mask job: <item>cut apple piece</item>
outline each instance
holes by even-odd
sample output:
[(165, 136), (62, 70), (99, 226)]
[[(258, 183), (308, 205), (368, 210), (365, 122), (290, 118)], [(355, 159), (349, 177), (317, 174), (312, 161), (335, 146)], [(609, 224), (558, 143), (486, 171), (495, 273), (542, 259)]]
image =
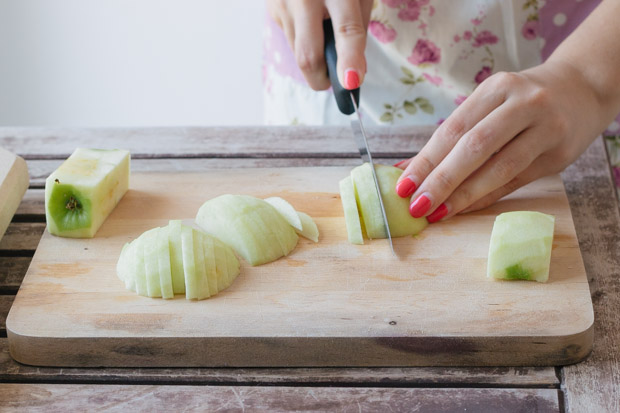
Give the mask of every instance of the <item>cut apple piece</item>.
[(141, 237), (144, 239), (144, 263), (147, 285), (147, 295), (150, 297), (161, 297), (161, 287), (159, 271), (159, 260), (157, 246), (157, 237), (160, 228), (154, 228), (144, 233)]
[(347, 176), (339, 182), (341, 200), (343, 207), (344, 215), (349, 243), (360, 245), (364, 243), (359, 213), (358, 210), (353, 182), (350, 176)]
[(228, 271), (229, 266), (227, 252), (225, 251), (225, 247), (223, 243), (215, 238), (211, 238), (213, 243), (217, 281), (217, 287), (218, 291), (222, 291), (229, 286), (231, 282), (230, 278)]
[(0, 238), (1, 240), (17, 209), (19, 206), (25, 193), (28, 188), (30, 180), (27, 165), (24, 159), (5, 150), (6, 149), (0, 148)]
[(169, 227), (166, 226), (159, 229), (156, 242), (157, 243), (156, 248), (158, 259), (160, 282), (161, 294), (162, 298), (167, 299), (174, 298), (174, 294), (172, 282), (171, 265), (169, 243)]
[(195, 264), (196, 284), (196, 289), (195, 298), (199, 300), (207, 298), (211, 295), (210, 293), (208, 277), (205, 264), (205, 257), (202, 234), (190, 228), (193, 238), (193, 243)]
[(268, 203), (274, 207), (291, 226), (300, 232), (302, 229), (302, 223), (300, 218), (297, 212), (291, 204), (287, 201), (280, 197), (271, 197), (263, 199)]
[(302, 229), (299, 231), (295, 231), (300, 235), (317, 243), (319, 238), (319, 231), (317, 226), (314, 220), (307, 214), (303, 212), (297, 211), (298, 214), (302, 223)]
[(205, 269), (205, 273), (208, 284), (209, 291), (210, 295), (214, 295), (218, 293), (218, 284), (216, 268), (216, 262), (214, 242), (214, 238), (208, 235), (198, 231), (194, 233), (202, 238), (203, 253)]
[(169, 253), (171, 265), (172, 286), (174, 294), (185, 294), (185, 284), (183, 264), (183, 259), (181, 235), (182, 222), (179, 220), (171, 220), (168, 225), (169, 239)]
[(531, 211), (514, 211), (500, 214), (496, 218), (492, 231), (490, 243), (487, 270), (488, 278), (515, 280), (513, 279), (530, 280), (544, 282), (548, 281), (555, 219), (552, 215)]
[(144, 238), (140, 237), (131, 243), (134, 249), (134, 259), (128, 261), (133, 267), (133, 274), (135, 278), (136, 293), (142, 296), (148, 296), (147, 279), (146, 277)]
[[(383, 165), (376, 165), (375, 169), (392, 237), (399, 237), (409, 235), (414, 235), (422, 231), (428, 224), (425, 218), (413, 218), (409, 213), (409, 199), (399, 197), (395, 191), (396, 183), (402, 172), (399, 168)], [(361, 219), (361, 225), (370, 239), (386, 237), (385, 226), (370, 164), (366, 163), (353, 169), (351, 173), (357, 204)]]
[(273, 261), (278, 258), (289, 253), (297, 244), (298, 238), (294, 230), (278, 212), (266, 201), (254, 197), (243, 195), (223, 195), (205, 202), (197, 213), (196, 222), (204, 231), (230, 246), (251, 265), (258, 265)]
[(135, 255), (134, 250), (135, 244), (126, 243), (123, 247), (117, 264), (117, 274), (120, 279), (125, 283), (126, 288), (135, 292), (136, 291), (135, 278), (133, 274), (133, 264), (132, 260), (135, 260)]
[(196, 265), (194, 253), (193, 237), (192, 228), (184, 226), (182, 226), (181, 231), (184, 276), (186, 293), (186, 299), (197, 299), (198, 295), (198, 283), (196, 271)]
[(47, 178), (45, 188), (45, 204), (47, 228), (51, 234), (65, 237), (80, 238), (92, 238), (105, 220), (129, 188), (130, 160), (130, 153), (125, 150), (102, 150), (77, 148), (66, 161)]

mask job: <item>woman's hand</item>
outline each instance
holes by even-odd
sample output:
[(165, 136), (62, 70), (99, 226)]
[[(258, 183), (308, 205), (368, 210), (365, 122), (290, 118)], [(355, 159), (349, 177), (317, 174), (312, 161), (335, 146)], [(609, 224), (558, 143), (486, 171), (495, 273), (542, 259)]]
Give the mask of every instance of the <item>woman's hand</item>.
[(361, 85), (366, 71), (366, 61), (364, 55), (366, 43), (366, 36), (373, 0), (267, 0), (267, 8), (272, 18), (283, 30), (300, 68), (310, 87), (315, 90), (324, 90), (330, 87), (324, 55), (324, 40), (322, 24), (324, 19), (331, 18), (334, 29), (334, 33), (338, 58), (337, 68), (339, 81), (347, 89), (355, 89)]
[(439, 127), (418, 155), (398, 166), (405, 169), (395, 189), (401, 197), (411, 197), (410, 212), (413, 217), (426, 217), (430, 223), (448, 218), (458, 213), (481, 209), (519, 188), (541, 177), (559, 172), (575, 160), (605, 128), (611, 120), (614, 112), (603, 110), (595, 90), (582, 73), (570, 64), (557, 59), (518, 73), (498, 73), (485, 80)]

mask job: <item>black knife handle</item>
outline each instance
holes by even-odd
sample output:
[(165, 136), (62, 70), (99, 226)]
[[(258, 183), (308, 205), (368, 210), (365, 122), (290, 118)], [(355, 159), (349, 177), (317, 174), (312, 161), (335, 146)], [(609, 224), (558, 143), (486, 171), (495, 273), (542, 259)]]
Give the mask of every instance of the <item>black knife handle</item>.
[(349, 115), (355, 112), (355, 108), (352, 102), (350, 93), (352, 93), (359, 108), (359, 100), (360, 90), (359, 88), (352, 90), (345, 89), (339, 82), (337, 74), (337, 54), (335, 44), (335, 39), (331, 19), (323, 20), (323, 27), (325, 42), (325, 59), (326, 61), (328, 74), (336, 102), (339, 109), (344, 115)]

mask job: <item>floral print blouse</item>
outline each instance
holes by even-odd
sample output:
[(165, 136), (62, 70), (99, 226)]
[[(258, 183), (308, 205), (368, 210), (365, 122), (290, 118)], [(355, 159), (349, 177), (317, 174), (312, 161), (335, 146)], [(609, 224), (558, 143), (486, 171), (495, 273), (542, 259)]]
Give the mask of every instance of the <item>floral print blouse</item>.
[[(361, 91), (361, 111), (367, 124), (439, 124), (484, 80), (497, 71), (518, 71), (541, 63), (567, 35), (586, 17), (599, 1), (571, 0), (375, 0), (372, 11), (366, 50), (368, 69)], [(264, 118), (266, 124), (348, 124), (349, 118), (339, 112), (330, 91), (316, 92), (308, 87), (280, 28), (267, 16), (265, 35), (263, 75), (264, 83)], [(620, 116), (609, 127), (606, 133), (610, 157), (620, 187)]]

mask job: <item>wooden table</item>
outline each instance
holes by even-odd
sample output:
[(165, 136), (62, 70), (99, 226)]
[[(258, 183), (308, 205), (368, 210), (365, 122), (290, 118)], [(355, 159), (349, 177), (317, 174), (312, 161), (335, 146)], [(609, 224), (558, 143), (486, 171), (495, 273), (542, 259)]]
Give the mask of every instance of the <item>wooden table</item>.
[[(400, 411), (525, 411), (620, 412), (620, 216), (603, 142), (600, 138), (562, 175), (568, 195), (591, 290), (595, 314), (594, 351), (585, 362), (566, 367), (480, 368), (201, 368), (40, 368), (17, 364), (9, 355), (5, 319), (45, 227), (43, 190), (45, 177), (77, 147), (119, 147), (132, 150), (132, 171), (199, 171), (209, 168), (231, 168), (328, 165), (355, 165), (360, 162), (349, 129), (336, 127), (255, 127), (251, 128), (162, 128), (77, 130), (21, 128), (0, 128), (0, 146), (27, 158), (31, 178), (30, 188), (0, 244), (0, 410), (84, 411), (96, 407), (119, 411), (156, 409), (181, 410), (281, 411), (285, 410)], [(379, 162), (391, 163), (415, 154), (430, 135), (433, 128), (370, 129), (371, 145)]]

